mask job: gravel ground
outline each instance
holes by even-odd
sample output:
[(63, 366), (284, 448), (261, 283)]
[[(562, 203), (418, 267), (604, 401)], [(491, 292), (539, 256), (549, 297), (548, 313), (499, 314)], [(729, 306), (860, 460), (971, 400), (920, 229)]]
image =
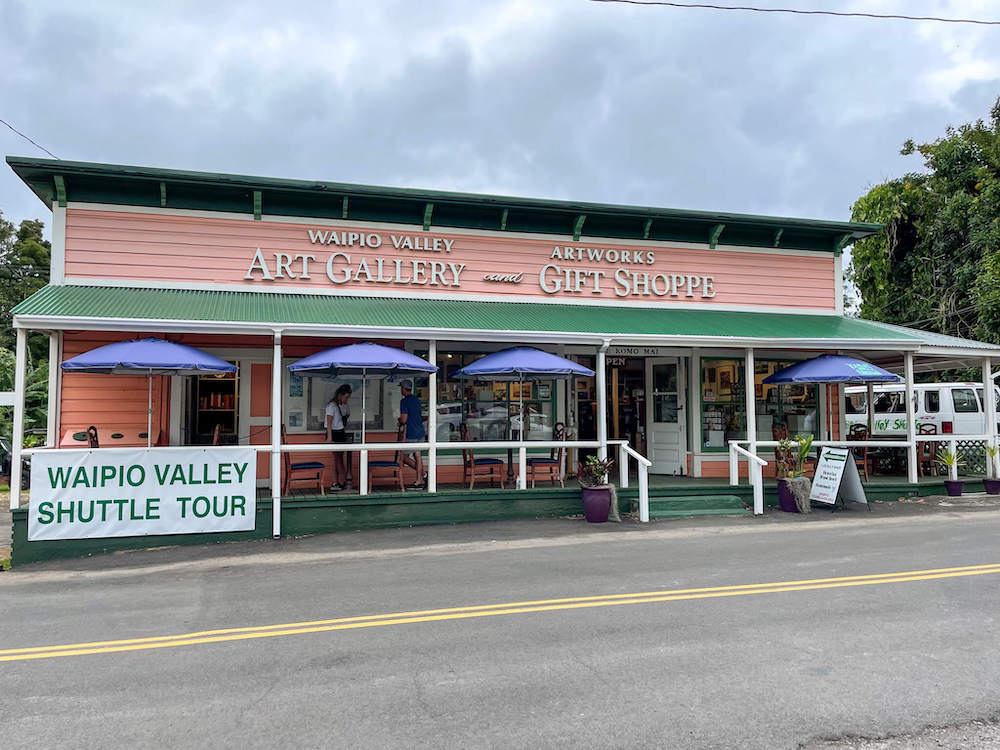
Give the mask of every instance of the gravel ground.
[(957, 726), (930, 728), (918, 733), (878, 739), (860, 738), (848, 738), (824, 741), (801, 746), (801, 750), (1000, 750), (1000, 720), (996, 719), (985, 721), (978, 720)]

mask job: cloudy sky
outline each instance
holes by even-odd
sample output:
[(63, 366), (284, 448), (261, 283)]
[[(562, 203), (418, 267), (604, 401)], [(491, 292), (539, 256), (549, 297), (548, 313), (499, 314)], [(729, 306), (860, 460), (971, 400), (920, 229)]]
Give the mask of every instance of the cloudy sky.
[[(0, 0), (0, 116), (62, 158), (272, 176), (846, 220), (851, 202), (873, 184), (921, 165), (897, 154), (904, 138), (933, 139), (947, 126), (985, 117), (1000, 92), (1000, 28), (645, 7), (566, 0), (359, 0), (276, 3), (272, 0), (131, 2)], [(760, 6), (836, 9), (1000, 19), (1000, 4), (986, 0), (757, 0)], [(11, 220), (49, 214), (3, 164), (0, 168), (0, 209)], [(1, 125), (0, 148), (5, 154), (46, 156)]]

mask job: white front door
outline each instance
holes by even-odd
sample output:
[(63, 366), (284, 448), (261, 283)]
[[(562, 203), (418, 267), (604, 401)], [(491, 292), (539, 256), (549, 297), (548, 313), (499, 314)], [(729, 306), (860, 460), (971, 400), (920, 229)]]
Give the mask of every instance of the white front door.
[(682, 369), (678, 358), (646, 358), (647, 456), (652, 463), (651, 472), (676, 475), (684, 473), (686, 460), (686, 437), (685, 392)]

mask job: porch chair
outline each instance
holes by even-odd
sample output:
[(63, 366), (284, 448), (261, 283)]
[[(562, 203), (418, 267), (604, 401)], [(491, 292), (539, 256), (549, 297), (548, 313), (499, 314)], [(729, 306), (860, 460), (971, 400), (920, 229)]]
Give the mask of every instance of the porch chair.
[[(863, 472), (865, 480), (869, 481), (869, 450), (868, 446), (852, 446), (851, 449), (855, 462), (859, 469)], [(867, 426), (862, 424), (854, 424), (850, 426), (849, 435), (849, 440), (854, 441), (865, 441), (869, 440), (869, 432)]]
[[(545, 473), (540, 478), (549, 478), (554, 486), (557, 477), (561, 487), (565, 487), (564, 483), (562, 466), (565, 446), (551, 449), (549, 457), (528, 458), (526, 462), (527, 473), (526, 480), (530, 480), (533, 489), (538, 474)], [(565, 425), (560, 422), (554, 425), (553, 432), (553, 441), (565, 441)]]
[[(323, 476), (326, 465), (319, 461), (292, 462), (291, 454), (287, 452), (282, 452), (283, 473), (282, 494), (287, 495), (293, 482), (304, 482), (315, 485), (321, 496), (325, 496), (323, 484)], [(281, 431), (281, 444), (287, 444), (287, 435), (283, 425)]]
[[(938, 476), (938, 470), (937, 455), (938, 443), (935, 441), (924, 442), (918, 443), (917, 456), (918, 472), (919, 476), (924, 476), (924, 468), (925, 464), (929, 466), (930, 473), (934, 476)], [(938, 433), (936, 424), (922, 424), (918, 426), (917, 433), (920, 435), (933, 435)]]
[[(476, 458), (472, 450), (464, 447), (462, 451), (463, 463), (463, 482), (467, 481), (470, 490), (474, 488), (476, 478), (483, 478), (499, 482), (501, 489), (505, 489), (505, 463), (502, 459), (494, 458)], [(471, 441), (470, 431), (467, 423), (463, 422), (460, 426), (460, 439), (464, 442)]]
[(91, 426), (87, 428), (86, 432), (88, 443), (89, 448), (99, 448), (98, 430), (97, 430), (96, 426)]
[[(398, 449), (394, 452), (392, 460), (368, 460), (368, 482), (369, 488), (373, 487), (375, 479), (388, 479), (397, 485), (400, 492), (404, 491), (402, 452)], [(396, 443), (405, 443), (406, 437), (406, 424), (399, 426)], [(376, 477), (375, 469), (388, 470), (387, 474), (383, 473)]]

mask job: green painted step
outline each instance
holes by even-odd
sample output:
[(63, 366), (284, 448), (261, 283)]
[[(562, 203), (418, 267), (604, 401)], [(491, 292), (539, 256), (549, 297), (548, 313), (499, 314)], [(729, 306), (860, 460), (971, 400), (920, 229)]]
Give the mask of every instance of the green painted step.
[(665, 518), (704, 515), (741, 515), (749, 513), (740, 497), (734, 495), (720, 494), (718, 495), (706, 495), (663, 497), (651, 497), (649, 501), (649, 512), (651, 518)]

